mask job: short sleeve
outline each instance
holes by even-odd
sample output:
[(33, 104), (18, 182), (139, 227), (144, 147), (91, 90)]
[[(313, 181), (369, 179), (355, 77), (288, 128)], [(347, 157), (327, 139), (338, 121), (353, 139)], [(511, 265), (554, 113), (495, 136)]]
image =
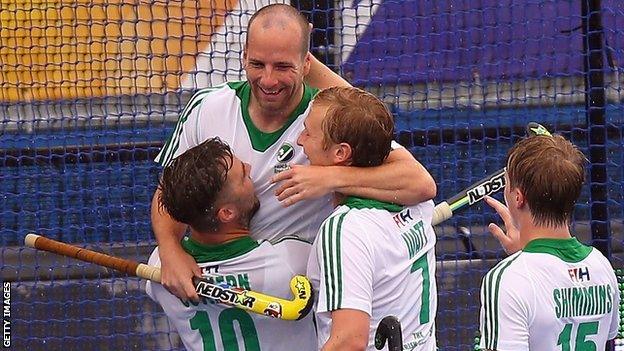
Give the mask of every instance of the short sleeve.
[(348, 308), (359, 310), (371, 315), (372, 307), (373, 256), (370, 246), (366, 241), (364, 232), (355, 222), (350, 220), (346, 212), (329, 217), (323, 224), (320, 230), (315, 253), (319, 264), (320, 277), (319, 282), (317, 312), (330, 312), (335, 310)]
[(207, 92), (203, 91), (199, 91), (192, 97), (183, 110), (180, 115), (177, 123), (172, 133), (159, 153), (154, 160), (164, 167), (170, 164), (172, 160), (182, 154), (186, 151), (199, 144), (197, 136), (197, 126), (202, 103)]
[(529, 326), (530, 316), (529, 299), (525, 296), (526, 288), (518, 288), (518, 283), (526, 280), (509, 272), (505, 272), (506, 264), (511, 263), (503, 261), (489, 272), (483, 279), (481, 287), (480, 332), (481, 337), (479, 347), (483, 350), (497, 350), (502, 351), (511, 350), (516, 351), (529, 350)]

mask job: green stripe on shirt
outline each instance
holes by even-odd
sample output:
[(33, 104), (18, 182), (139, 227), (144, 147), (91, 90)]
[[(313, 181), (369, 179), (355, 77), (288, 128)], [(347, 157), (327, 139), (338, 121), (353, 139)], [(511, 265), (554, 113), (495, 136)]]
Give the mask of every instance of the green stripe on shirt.
[(498, 312), (499, 314), (499, 292), (501, 279), (504, 272), (519, 256), (521, 251), (502, 261), (486, 274), (483, 285), (484, 284), (485, 289), (484, 293), (485, 319), (484, 336), (486, 349), (496, 350), (498, 341), (499, 327)]
[(326, 220), (323, 226), (322, 232), (323, 258), (325, 270), (324, 276), (326, 291), (327, 307), (329, 311), (335, 310), (341, 308), (342, 292), (342, 279), (341, 256), (341, 245), (340, 240), (342, 224), (346, 213), (342, 213), (331, 217)]
[(191, 98), (181, 113), (178, 121), (174, 129), (174, 130), (159, 154), (156, 161), (163, 166), (167, 166), (173, 158), (179, 146), (180, 135), (182, 134), (184, 125), (195, 108), (200, 105), (204, 97), (209, 93), (219, 89), (221, 87), (216, 87), (214, 88), (207, 88), (197, 91)]

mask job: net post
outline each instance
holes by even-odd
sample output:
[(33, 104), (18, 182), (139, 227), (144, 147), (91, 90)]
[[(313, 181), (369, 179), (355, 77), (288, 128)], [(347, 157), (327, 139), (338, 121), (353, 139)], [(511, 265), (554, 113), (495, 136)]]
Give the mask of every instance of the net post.
[(604, 82), (603, 61), (604, 46), (601, 11), (601, 0), (582, 0), (582, 9), (583, 52), (586, 116), (588, 131), (588, 143), (590, 167), (590, 225), (593, 245), (603, 253), (608, 259), (611, 255), (610, 228), (608, 208), (607, 169), (606, 126), (605, 111), (606, 103)]

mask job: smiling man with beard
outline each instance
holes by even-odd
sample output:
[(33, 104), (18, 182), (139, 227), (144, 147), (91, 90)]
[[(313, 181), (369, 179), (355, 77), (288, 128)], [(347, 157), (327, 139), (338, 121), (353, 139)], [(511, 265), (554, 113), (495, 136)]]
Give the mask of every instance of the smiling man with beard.
[[(160, 183), (160, 204), (175, 220), (190, 225), (190, 235), (182, 239), (182, 247), (198, 264), (204, 277), (210, 281), (250, 290), (261, 291), (267, 294), (286, 298), (290, 296), (289, 282), (292, 276), (305, 273), (305, 260), (300, 259), (309, 255), (310, 244), (294, 239), (286, 238), (273, 245), (267, 241), (257, 242), (250, 237), (249, 228), (250, 220), (260, 207), (250, 176), (251, 166), (234, 156), (228, 145), (217, 138), (211, 138), (181, 155), (165, 168)], [(310, 315), (299, 321), (289, 321), (248, 313), (240, 309), (205, 302), (189, 304), (180, 300), (166, 290), (162, 285), (148, 282), (146, 289), (151, 298), (160, 304), (188, 350), (237, 350), (243, 348), (247, 350), (291, 350), (294, 344), (301, 351), (316, 350), (315, 330)], [(158, 247), (149, 258), (149, 265), (160, 266)]]

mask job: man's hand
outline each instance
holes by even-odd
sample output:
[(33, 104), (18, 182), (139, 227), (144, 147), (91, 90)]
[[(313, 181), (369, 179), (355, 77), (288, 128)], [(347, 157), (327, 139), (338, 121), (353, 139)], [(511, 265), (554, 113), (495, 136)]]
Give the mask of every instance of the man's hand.
[(497, 225), (493, 223), (489, 224), (488, 228), (490, 232), (499, 242), (503, 247), (506, 253), (510, 255), (522, 249), (523, 246), (520, 240), (519, 230), (514, 225), (508, 208), (499, 201), (491, 197), (487, 196), (484, 199), (486, 203), (494, 209), (502, 219), (507, 230), (507, 234)]
[(161, 284), (171, 293), (184, 301), (192, 301), (198, 303), (199, 299), (192, 282), (193, 276), (201, 277), (201, 271), (194, 259), (184, 251), (179, 248), (174, 250), (159, 250), (161, 262)]
[(272, 183), (282, 182), (275, 192), (278, 199), (283, 205), (287, 207), (296, 203), (302, 200), (319, 198), (334, 191), (332, 183), (333, 177), (331, 173), (331, 167), (294, 165), (290, 169), (279, 173), (272, 178)]

